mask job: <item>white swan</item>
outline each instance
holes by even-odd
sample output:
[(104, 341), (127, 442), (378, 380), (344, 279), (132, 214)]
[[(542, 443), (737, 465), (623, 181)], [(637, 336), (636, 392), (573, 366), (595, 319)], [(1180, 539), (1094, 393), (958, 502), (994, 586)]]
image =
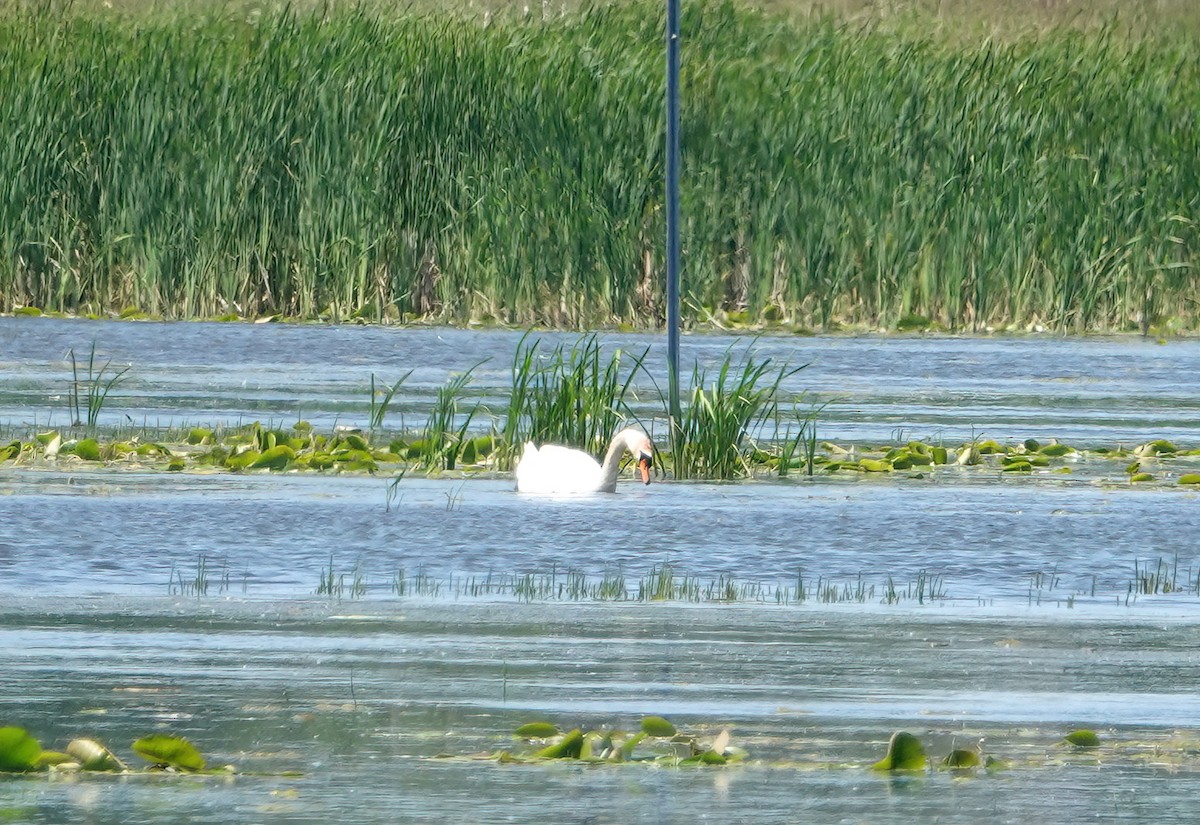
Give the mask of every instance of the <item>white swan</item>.
[(620, 431), (612, 439), (602, 465), (585, 452), (556, 445), (544, 445), (540, 449), (531, 442), (527, 443), (515, 471), (517, 491), (527, 493), (560, 494), (603, 492), (615, 492), (620, 461), (626, 450), (635, 456), (642, 480), (647, 485), (650, 481), (650, 468), (653, 458), (653, 445), (645, 433), (638, 429), (633, 428)]

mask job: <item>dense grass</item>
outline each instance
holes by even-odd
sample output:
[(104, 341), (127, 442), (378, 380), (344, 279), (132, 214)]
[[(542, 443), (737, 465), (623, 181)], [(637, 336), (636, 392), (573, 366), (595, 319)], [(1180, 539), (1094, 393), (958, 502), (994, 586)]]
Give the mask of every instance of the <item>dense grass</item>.
[[(349, 8), (297, 13), (230, 11), (142, 15), (10, 5), (0, 23), (0, 120), (0, 310), (29, 305), (64, 312), (140, 310), (169, 317), (260, 316), (472, 319), (547, 325), (656, 324), (662, 304), (662, 12), (654, 3), (602, 8), (544, 20), (366, 11)], [(1200, 327), (1196, 216), (1200, 189), (1200, 48), (1193, 38), (1134, 34), (1119, 26), (1051, 29), (993, 40), (928, 33), (918, 17), (901, 27), (762, 13), (734, 5), (688, 4), (684, 14), (684, 269), (686, 310), (694, 320), (767, 319), (815, 327), (940, 324), (958, 330), (1038, 324), (1070, 330)]]

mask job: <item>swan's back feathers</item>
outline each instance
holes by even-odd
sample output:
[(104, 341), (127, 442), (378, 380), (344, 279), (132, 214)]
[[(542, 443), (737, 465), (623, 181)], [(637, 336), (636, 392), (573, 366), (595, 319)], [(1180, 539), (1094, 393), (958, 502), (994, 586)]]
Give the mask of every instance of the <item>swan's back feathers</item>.
[[(590, 455), (580, 450), (554, 445), (545, 445), (539, 448), (531, 442), (526, 443), (522, 456), (515, 469), (516, 486), (519, 492), (550, 494), (573, 494), (615, 491), (620, 459), (626, 450), (648, 465), (653, 453), (653, 445), (643, 431), (629, 428), (616, 434), (610, 443), (603, 465)], [(648, 471), (643, 468), (644, 478), (648, 481)]]
[(545, 445), (539, 449), (530, 442), (526, 447), (515, 472), (518, 491), (534, 493), (586, 493), (599, 491), (602, 479), (601, 464), (584, 452), (555, 445)]

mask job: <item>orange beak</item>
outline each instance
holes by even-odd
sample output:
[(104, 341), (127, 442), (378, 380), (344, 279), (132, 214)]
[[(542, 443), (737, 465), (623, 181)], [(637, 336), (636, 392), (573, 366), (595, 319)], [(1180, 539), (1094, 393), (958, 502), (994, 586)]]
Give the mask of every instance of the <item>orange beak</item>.
[(650, 471), (651, 459), (644, 456), (638, 460), (638, 467), (640, 471), (643, 483), (648, 485), (650, 482)]

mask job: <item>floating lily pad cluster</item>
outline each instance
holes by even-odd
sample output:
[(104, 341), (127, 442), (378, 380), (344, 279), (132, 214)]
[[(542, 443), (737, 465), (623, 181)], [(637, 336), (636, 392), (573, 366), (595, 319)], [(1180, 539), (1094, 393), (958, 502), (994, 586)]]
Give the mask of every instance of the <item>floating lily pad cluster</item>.
[[(57, 772), (93, 772), (128, 773), (133, 772), (122, 759), (97, 740), (88, 738), (74, 738), (63, 751), (43, 750), (39, 742), (22, 727), (1, 727), (0, 732), (0, 772), (8, 773)], [(181, 737), (165, 734), (154, 734), (137, 739), (131, 746), (132, 751), (148, 763), (142, 770), (161, 772), (200, 773), (207, 771), (205, 760), (193, 744)], [(216, 772), (229, 772), (227, 768)]]
[(577, 727), (563, 733), (555, 724), (542, 721), (528, 723), (515, 730), (515, 736), (523, 742), (527, 749), (522, 751), (502, 750), (487, 757), (502, 762), (535, 762), (547, 760), (574, 760), (596, 763), (616, 763), (637, 762), (679, 767), (692, 766), (719, 766), (739, 762), (747, 756), (745, 751), (730, 744), (730, 733), (724, 729), (709, 741), (698, 735), (680, 731), (668, 720), (657, 716), (648, 716), (642, 719), (639, 731), (632, 732), (615, 729), (600, 729), (586, 730)]
[[(872, 448), (846, 447), (828, 442), (822, 444), (823, 454), (816, 456), (814, 463), (826, 472), (890, 473), (900, 471), (918, 475), (935, 471), (940, 467), (986, 467), (1006, 473), (1030, 473), (1040, 469), (1056, 473), (1071, 473), (1071, 463), (1089, 459), (1134, 460), (1132, 464), (1123, 465), (1122, 474), (1134, 483), (1161, 480), (1150, 469), (1168, 470), (1161, 462), (1167, 459), (1184, 459), (1200, 457), (1200, 449), (1182, 450), (1167, 440), (1156, 440), (1132, 448), (1096, 448), (1088, 450), (1053, 441), (1043, 444), (1031, 438), (1019, 444), (1003, 444), (991, 439), (962, 444), (954, 449), (912, 440), (903, 445)], [(1200, 472), (1187, 472), (1185, 464), (1185, 471), (1178, 475), (1178, 484), (1200, 484)]]
[[(591, 763), (622, 763), (635, 762), (679, 767), (732, 765), (747, 760), (747, 751), (730, 744), (730, 732), (725, 728), (709, 742), (694, 734), (681, 732), (663, 717), (649, 716), (643, 719), (638, 732), (604, 729), (588, 730), (573, 728), (565, 732), (553, 723), (542, 721), (530, 722), (518, 728), (514, 735), (526, 745), (524, 750), (505, 749), (479, 757), (504, 763), (536, 763), (554, 760), (573, 760)], [(925, 772), (931, 770), (947, 770), (960, 775), (982, 770), (990, 773), (1010, 767), (1007, 761), (984, 753), (981, 749), (955, 748), (941, 758), (931, 757), (918, 737), (905, 731), (897, 731), (890, 737), (885, 755), (868, 767), (880, 772)], [(1101, 740), (1094, 730), (1080, 729), (1069, 733), (1060, 740), (1060, 746), (1073, 751), (1089, 751), (1100, 747)]]
[[(898, 731), (891, 736), (885, 756), (871, 766), (873, 770), (891, 772), (919, 772), (933, 768), (949, 770), (959, 773), (969, 773), (981, 768), (990, 772), (1008, 767), (1005, 761), (983, 753), (978, 749), (955, 749), (939, 760), (931, 759), (918, 737), (908, 732)], [(1073, 749), (1085, 750), (1097, 748), (1101, 745), (1099, 736), (1092, 730), (1080, 729), (1071, 732), (1063, 738), (1062, 744)]]
[[(145, 442), (137, 438), (100, 442), (95, 437), (65, 438), (60, 431), (48, 431), (27, 442), (15, 440), (0, 448), (0, 462), (33, 463), (39, 460), (72, 460), (121, 466), (149, 467), (177, 471), (189, 468), (241, 472), (302, 470), (373, 473), (387, 466), (398, 468), (422, 461), (427, 445), (419, 440), (409, 443), (397, 438), (382, 446), (372, 443), (369, 435), (361, 431), (338, 431), (329, 435), (316, 433), (307, 422), (299, 422), (289, 428), (268, 428), (256, 423), (224, 436), (204, 427), (191, 428), (182, 440)], [(488, 435), (467, 440), (460, 451), (461, 463), (481, 467), (494, 448), (494, 439)]]
[[(438, 466), (430, 457), (446, 448), (427, 439), (392, 438), (385, 444), (376, 442), (368, 431), (340, 429), (327, 435), (319, 433), (302, 420), (291, 427), (265, 427), (258, 422), (225, 434), (206, 427), (194, 427), (175, 440), (142, 441), (138, 438), (103, 440), (94, 436), (74, 438), (59, 431), (46, 431), (27, 441), (14, 440), (0, 447), (0, 462), (30, 465), (45, 461), (64, 461), (171, 470), (254, 472), (310, 471), (374, 473), (382, 470), (397, 473)], [(825, 475), (876, 475), (899, 474), (918, 478), (955, 468), (975, 468), (1017, 475), (1040, 472), (1069, 475), (1080, 463), (1113, 462), (1106, 478), (1134, 484), (1158, 482), (1200, 486), (1200, 449), (1185, 449), (1161, 438), (1130, 448), (1081, 448), (1054, 441), (1044, 444), (1030, 438), (1019, 444), (1002, 444), (989, 438), (952, 447), (918, 441), (874, 447), (823, 442), (813, 457), (813, 470)], [(467, 472), (494, 471), (499, 438), (494, 435), (463, 437), (456, 450), (456, 469)], [(753, 450), (749, 455), (750, 466), (763, 473), (781, 473), (780, 465), (787, 460), (794, 470), (797, 463), (775, 448)]]

